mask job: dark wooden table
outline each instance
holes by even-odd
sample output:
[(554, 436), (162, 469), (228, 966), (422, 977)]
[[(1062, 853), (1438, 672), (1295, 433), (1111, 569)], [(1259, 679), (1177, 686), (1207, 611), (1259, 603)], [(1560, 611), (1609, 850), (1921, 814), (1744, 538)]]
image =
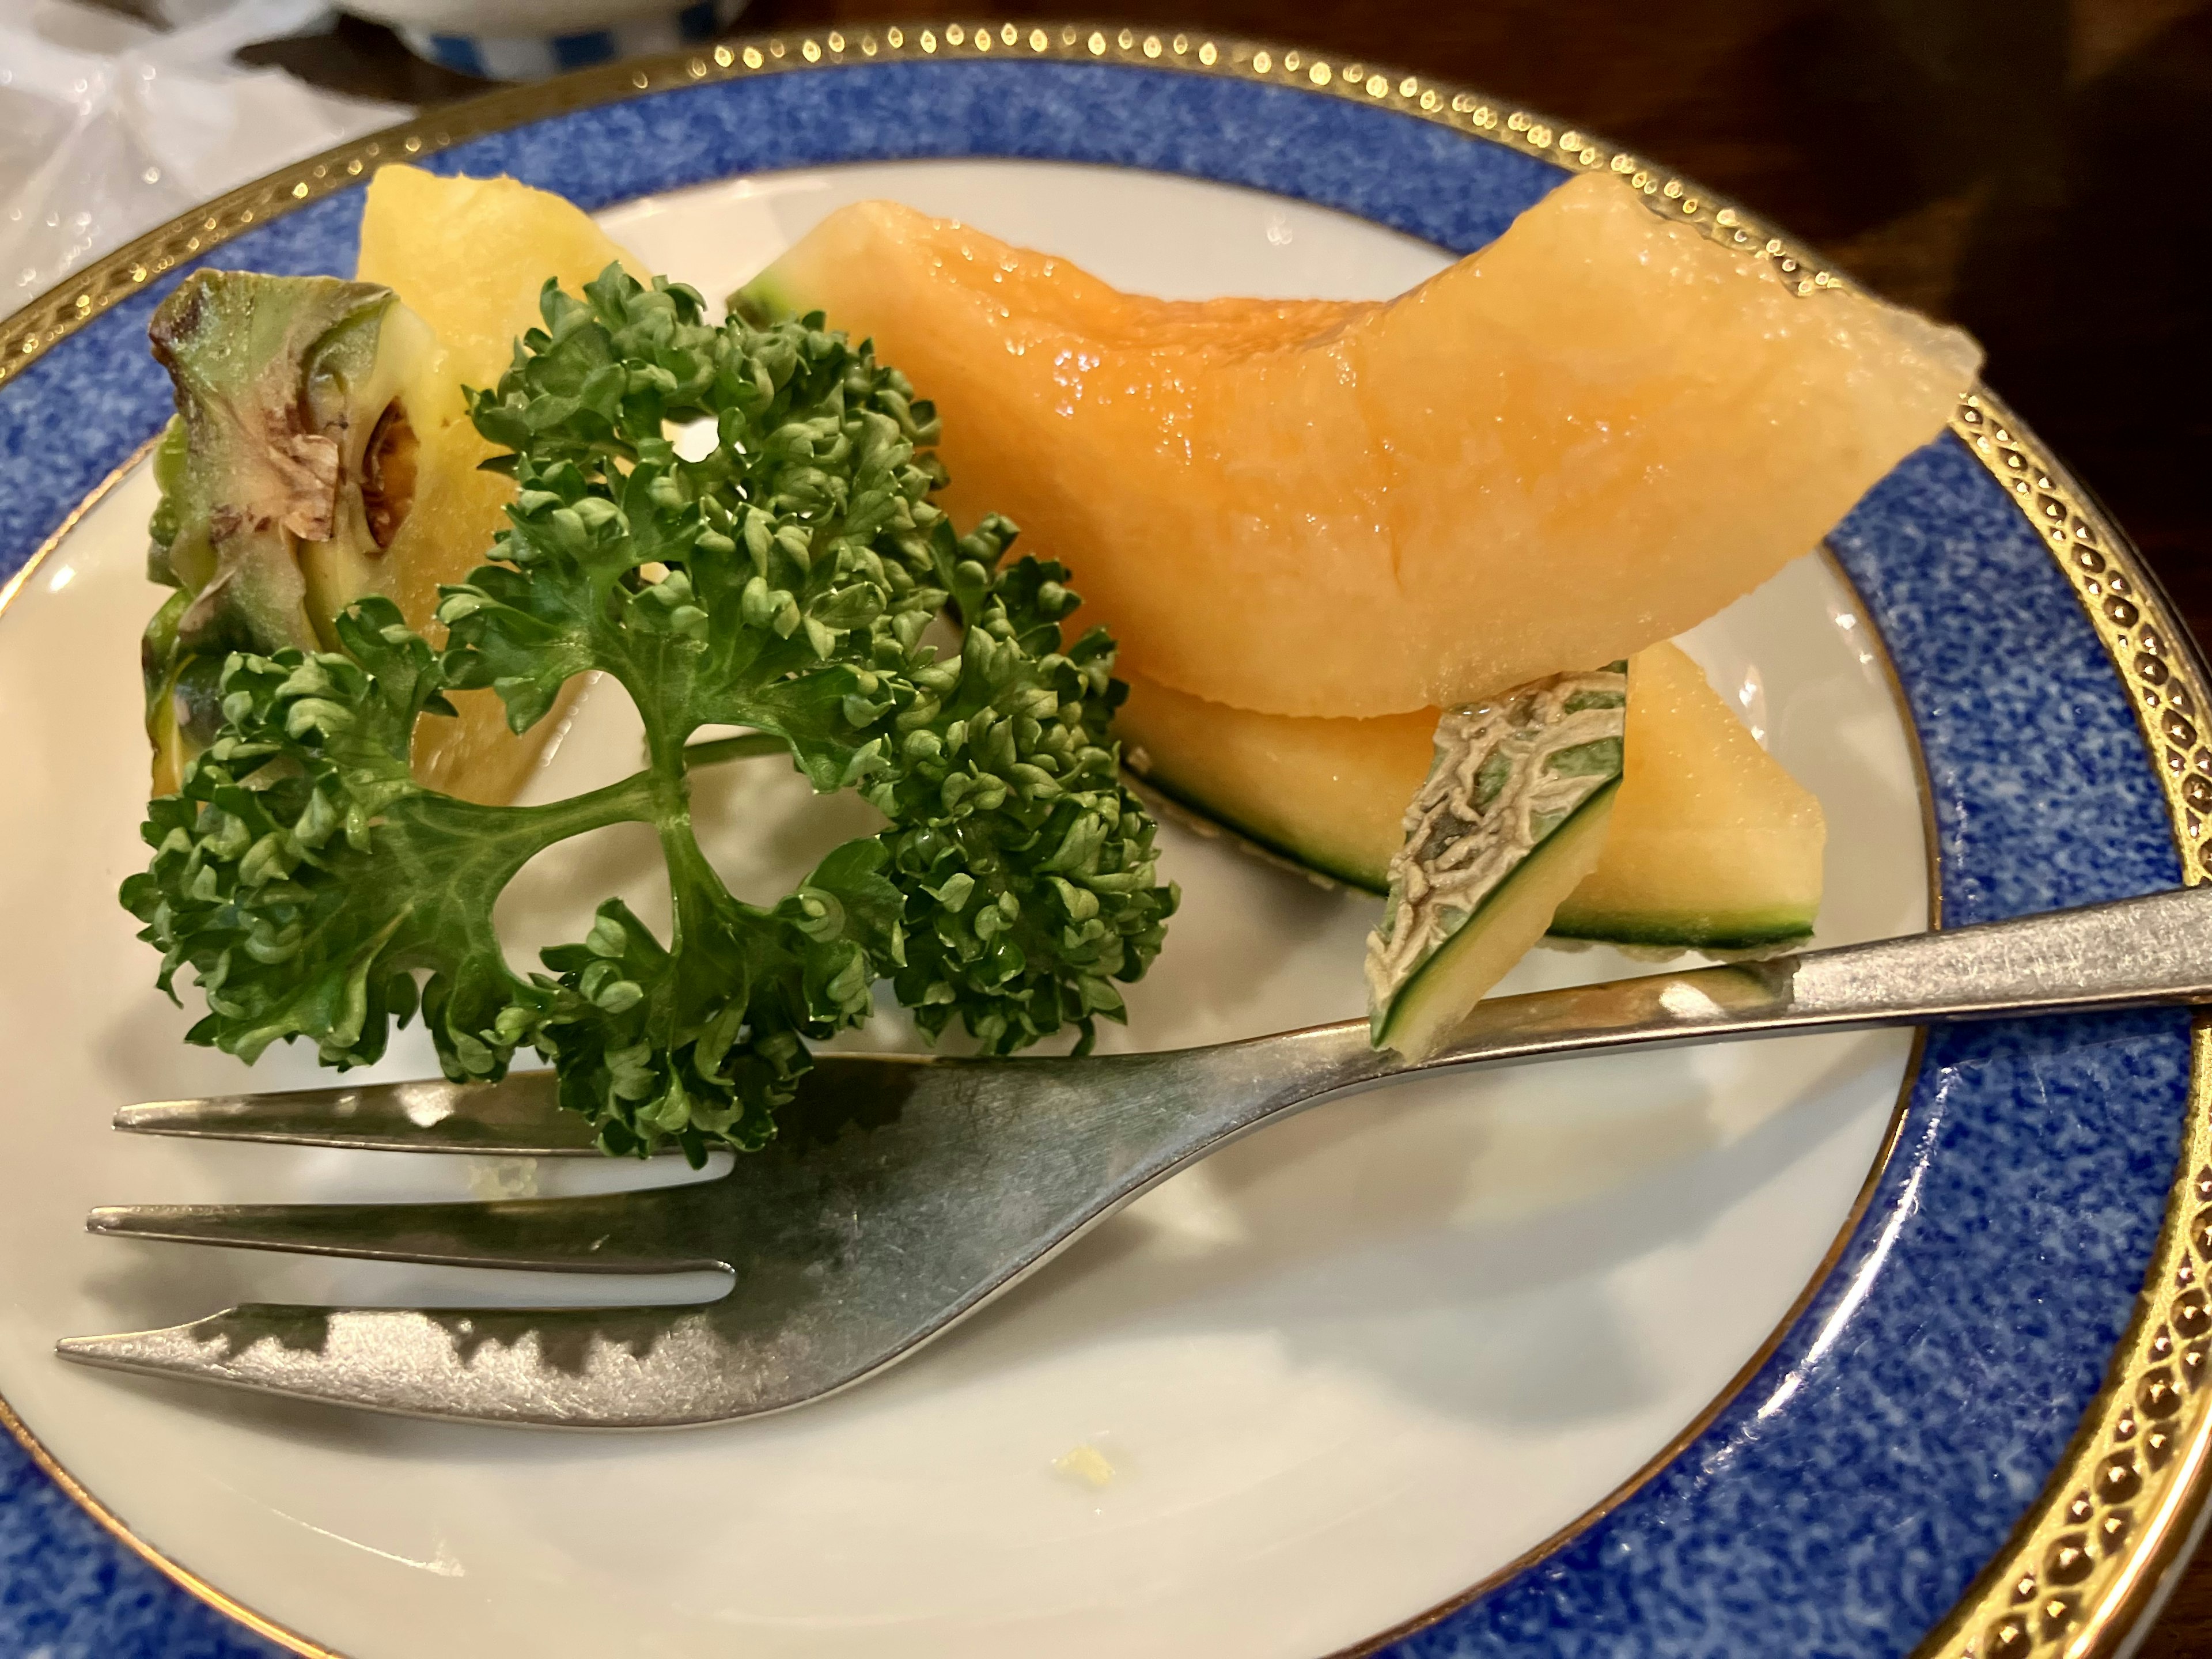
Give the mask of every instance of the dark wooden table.
[[(1675, 4), (1547, 0), (1311, 0), (1298, 9), (1248, 0), (1121, 0), (1117, 19), (1274, 38), (1466, 83), (1620, 143), (1746, 202), (1889, 296), (1965, 325), (1988, 348), (1987, 379), (2100, 493), (2154, 566), (2202, 641), (2212, 639), (2212, 291), (2198, 258), (2212, 246), (2212, 191), (2197, 169), (2212, 167), (2212, 0), (1676, 0)], [(349, 90), (425, 104), (470, 94), (479, 84), (414, 62), (380, 30), (347, 21), (330, 33), (253, 48), (250, 55)], [(2212, 1654), (2212, 1557), (2191, 1567), (2139, 1659)], [(742, 27), (764, 30), (882, 18), (887, 8), (849, 0), (757, 0)], [(1000, 3), (959, 7), (962, 17), (1068, 16), (1071, 7)]]

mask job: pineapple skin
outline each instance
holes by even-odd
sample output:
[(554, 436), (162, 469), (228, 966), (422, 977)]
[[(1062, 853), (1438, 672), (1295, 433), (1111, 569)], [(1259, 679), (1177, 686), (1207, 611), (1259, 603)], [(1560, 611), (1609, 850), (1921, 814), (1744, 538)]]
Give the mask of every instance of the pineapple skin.
[(183, 763), (210, 739), (220, 718), (216, 681), (229, 653), (331, 647), (331, 619), (354, 599), (392, 590), (392, 567), (370, 523), (386, 524), (371, 441), (395, 447), (398, 428), (384, 422), (388, 410), (403, 410), (409, 385), (437, 374), (435, 343), (386, 288), (325, 277), (277, 277), (243, 272), (198, 271), (155, 312), (149, 335), (176, 389), (178, 412), (158, 447), (155, 470), (163, 494), (149, 528), (149, 576), (179, 591), (160, 608), (142, 640), (149, 733), (155, 750), (155, 792), (175, 788)]

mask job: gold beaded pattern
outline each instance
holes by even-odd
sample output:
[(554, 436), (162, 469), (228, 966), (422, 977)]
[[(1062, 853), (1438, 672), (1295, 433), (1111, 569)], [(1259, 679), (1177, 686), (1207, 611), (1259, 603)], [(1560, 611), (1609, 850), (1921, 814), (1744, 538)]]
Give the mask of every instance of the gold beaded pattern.
[[(1763, 262), (1802, 295), (1847, 285), (1845, 279), (1725, 198), (1580, 130), (1472, 91), (1375, 64), (1268, 43), (1110, 24), (956, 21), (880, 26), (745, 39), (501, 90), (321, 154), (227, 195), (131, 243), (0, 324), (0, 386), (79, 327), (167, 271), (271, 218), (357, 183), (384, 163), (413, 161), (484, 134), (641, 94), (711, 81), (876, 62), (993, 58), (1122, 64), (1255, 81), (1382, 106), (1580, 171), (1609, 171), (1643, 195), (1653, 210)], [(2212, 1392), (2203, 1386), (2212, 1342), (2212, 1306), (2199, 1275), (2212, 1273), (2212, 1027), (2198, 1023), (2185, 1160), (2134, 1323), (2116, 1352), (2105, 1388), (2034, 1507), (1957, 1607), (1916, 1651), (1915, 1659), (2084, 1659), (2116, 1651), (2188, 1541), (2212, 1479)], [(2128, 686), (2165, 787), (2189, 882), (2212, 874), (2212, 752), (2201, 739), (2212, 685), (2191, 642), (2124, 538), (2004, 408), (1984, 390), (1963, 398), (1952, 428), (2010, 491), (2062, 566)], [(336, 1659), (328, 1650), (260, 1617), (152, 1549), (67, 1474), (0, 1400), (0, 1424), (95, 1517), (175, 1581), (302, 1656)], [(1641, 1477), (1507, 1571), (1520, 1570), (1613, 1506)], [(1377, 1640), (1396, 1640), (1498, 1582), (1496, 1577)], [(1685, 1435), (1711, 1419), (1725, 1395)]]
[(836, 30), (796, 37), (763, 36), (647, 60), (593, 68), (548, 82), (507, 88), (326, 152), (226, 195), (105, 258), (0, 325), (0, 384), (82, 325), (169, 270), (282, 213), (355, 185), (386, 162), (417, 161), (471, 138), (568, 112), (678, 87), (804, 69), (879, 62), (989, 58), (1116, 63), (1212, 74), (1300, 88), (1428, 119), (1576, 169), (1619, 173), (1662, 211), (1760, 258), (1771, 258), (1802, 293), (1841, 283), (1838, 275), (1790, 251), (1723, 199), (1581, 131), (1490, 98), (1375, 65), (1240, 40), (1106, 25), (950, 22)]
[[(2185, 1554), (2212, 1478), (2212, 1391), (2206, 1389), (2212, 1326), (2205, 1277), (2212, 1267), (2212, 1025), (2200, 1017), (2195, 1030), (2188, 1121), (2178, 1180), (2132, 1325), (2115, 1351), (2105, 1385), (2037, 1504), (1966, 1595), (1916, 1652), (1916, 1659), (2083, 1659), (2113, 1652)], [(1951, 428), (2014, 496), (2060, 564), (2127, 687), (2166, 796), (2189, 885), (2212, 874), (2212, 750), (2202, 741), (2208, 681), (2197, 650), (2164, 596), (2117, 530), (2004, 406), (1985, 391), (1962, 398)]]

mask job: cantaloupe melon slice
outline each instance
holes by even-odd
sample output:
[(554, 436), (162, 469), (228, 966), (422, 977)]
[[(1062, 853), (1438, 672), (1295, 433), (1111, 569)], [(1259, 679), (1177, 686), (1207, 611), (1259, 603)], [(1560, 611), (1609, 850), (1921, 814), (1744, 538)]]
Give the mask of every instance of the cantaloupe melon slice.
[(1763, 748), (1687, 656), (1672, 645), (1660, 645), (1632, 658), (1625, 769), (1602, 860), (1560, 905), (1550, 925), (1554, 935), (1626, 943), (1736, 951), (1803, 939), (1814, 928), (1822, 891), (1826, 824), (1820, 802)]
[(1197, 697), (1273, 714), (1364, 718), (1454, 703), (1632, 652), (1700, 621), (1808, 549), (1897, 460), (1939, 433), (1980, 359), (1968, 337), (1853, 292), (1821, 289), (1802, 297), (1771, 267), (1662, 218), (1622, 181), (1583, 174), (1527, 211), (1498, 241), (1389, 304), (1156, 300), (1121, 293), (1066, 262), (883, 201), (840, 209), (732, 299), (757, 314), (817, 311), (902, 367), (943, 414), (955, 518), (992, 507), (1022, 526), (1025, 544), (1073, 568), (1092, 616), (1120, 639), (1121, 668)]
[(1128, 696), (1115, 717), (1126, 768), (1158, 793), (1294, 864), (1376, 894), (1387, 890), (1389, 861), (1400, 845), (1404, 810), (1430, 769), (1439, 710), (1430, 709), (1364, 720), (1265, 714), (1205, 701), (1131, 675)]
[[(494, 387), (510, 362), (516, 338), (541, 325), (538, 298), (549, 276), (574, 294), (625, 254), (583, 211), (562, 198), (507, 179), (448, 179), (404, 166), (387, 166), (368, 185), (361, 237), (357, 279), (389, 287), (435, 334), (444, 354), (434, 407), (408, 411), (416, 437), (415, 504), (388, 549), (393, 599), (411, 626), (431, 632), (439, 586), (462, 581), (485, 560), (514, 494), (512, 480), (477, 468), (495, 450), (469, 422), (461, 389)], [(415, 772), (429, 787), (473, 799), (499, 803), (513, 798), (560, 721), (560, 708), (520, 737), (507, 731), (503, 704), (489, 690), (453, 694), (459, 718), (425, 720), (417, 732)]]
[[(1679, 948), (1748, 950), (1801, 938), (1811, 932), (1821, 897), (1825, 823), (1819, 801), (1759, 745), (1685, 653), (1664, 641), (1630, 658), (1625, 770), (1601, 857), (1550, 920), (1555, 935)], [(1403, 811), (1431, 767), (1437, 710), (1358, 721), (1266, 715), (1206, 702), (1134, 678), (1117, 720), (1127, 764), (1149, 786), (1188, 810), (1299, 865), (1376, 893), (1387, 889), (1389, 862), (1401, 844)]]

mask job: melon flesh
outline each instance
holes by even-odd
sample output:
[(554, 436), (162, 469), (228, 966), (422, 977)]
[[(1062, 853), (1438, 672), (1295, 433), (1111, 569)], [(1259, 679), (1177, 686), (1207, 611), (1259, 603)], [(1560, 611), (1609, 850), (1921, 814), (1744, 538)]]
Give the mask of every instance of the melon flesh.
[(1438, 710), (1358, 720), (1264, 714), (1206, 701), (1133, 677), (1128, 698), (1115, 716), (1126, 766), (1153, 790), (1296, 864), (1378, 894), (1387, 889), (1389, 861), (1400, 845), (1405, 808), (1429, 771)]
[[(444, 354), (428, 408), (408, 410), (418, 444), (415, 505), (386, 550), (394, 574), (392, 596), (410, 626), (438, 637), (433, 620), (440, 586), (463, 582), (487, 557), (516, 489), (511, 478), (477, 470), (495, 450), (470, 423), (461, 388), (495, 388), (522, 333), (542, 325), (538, 299), (549, 276), (573, 294), (625, 255), (583, 211), (564, 199), (506, 179), (447, 179), (404, 166), (386, 166), (369, 183), (362, 224), (356, 277), (388, 287), (434, 332)], [(530, 773), (545, 741), (559, 727), (566, 701), (525, 734), (512, 733), (495, 691), (450, 693), (458, 719), (426, 718), (417, 728), (414, 771), (424, 785), (471, 799), (497, 803), (510, 799)]]
[(883, 201), (833, 213), (733, 300), (753, 314), (823, 311), (830, 325), (873, 341), (941, 410), (955, 518), (1000, 510), (1023, 527), (1026, 545), (1068, 564), (1091, 617), (1116, 633), (1122, 669), (1196, 697), (1272, 714), (1367, 718), (1469, 701), (1547, 676), (1619, 659), (1700, 621), (1806, 551), (1899, 459), (1940, 432), (1980, 360), (1968, 337), (1853, 292), (1823, 289), (1802, 297), (1771, 267), (1661, 218), (1624, 182), (1583, 174), (1527, 211), (1498, 240), (1391, 303), (1162, 301), (1121, 293), (1063, 260)]
[(1826, 822), (1819, 800), (1762, 748), (1685, 653), (1663, 644), (1632, 658), (1624, 773), (1603, 859), (1559, 907), (1550, 925), (1553, 934), (1618, 942), (1734, 950), (1755, 949), (1802, 939), (1813, 930), (1822, 890)]
[[(1600, 855), (1550, 919), (1554, 935), (1678, 948), (1750, 949), (1800, 938), (1811, 932), (1821, 897), (1825, 822), (1818, 800), (1759, 744), (1688, 656), (1664, 641), (1630, 658), (1624, 772)], [(1150, 786), (1193, 811), (1300, 865), (1373, 892), (1385, 890), (1389, 860), (1401, 844), (1403, 812), (1431, 769), (1437, 710), (1360, 720), (1270, 716), (1201, 701), (1134, 677), (1117, 720), (1127, 763)]]

